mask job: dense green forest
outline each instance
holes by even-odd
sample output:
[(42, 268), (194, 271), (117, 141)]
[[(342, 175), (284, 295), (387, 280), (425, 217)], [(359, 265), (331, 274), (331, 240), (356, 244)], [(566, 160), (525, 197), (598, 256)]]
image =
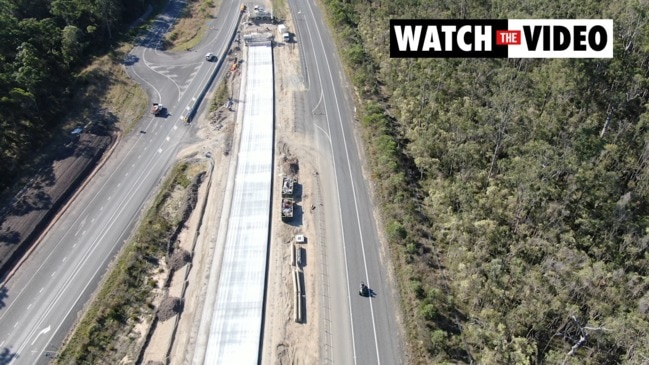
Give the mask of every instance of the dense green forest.
[[(649, 4), (644, 0), (599, 1), (595, 0), (495, 0), (491, 1), (443, 0), (324, 0), (362, 106), (360, 116), (372, 168), (398, 275), (409, 345), (417, 363), (541, 364), (648, 364), (649, 358), (649, 112)], [(613, 18), (615, 29), (614, 59), (389, 59), (389, 25), (390, 18)]]
[(124, 27), (143, 13), (146, 7), (145, 0), (0, 0), (0, 167), (0, 192), (15, 182), (25, 164), (33, 161), (35, 152), (49, 143), (52, 135), (60, 126), (63, 113), (71, 107), (76, 72), (88, 62), (91, 56), (107, 50)]

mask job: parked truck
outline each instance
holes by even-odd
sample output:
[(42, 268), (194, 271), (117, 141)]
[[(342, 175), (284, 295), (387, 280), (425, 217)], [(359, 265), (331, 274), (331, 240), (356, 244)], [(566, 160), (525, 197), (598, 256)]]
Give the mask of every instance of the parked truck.
[(284, 24), (280, 24), (277, 28), (279, 34), (282, 38), (283, 41), (288, 42), (290, 39), (290, 33), (288, 32), (288, 28)]
[(282, 188), (282, 197), (292, 197), (293, 195), (295, 179), (288, 177), (283, 177)]
[(287, 197), (282, 199), (281, 210), (281, 216), (283, 221), (289, 221), (291, 220), (293, 216), (294, 200), (291, 198)]
[(151, 113), (157, 116), (161, 115), (164, 109), (164, 106), (161, 104), (157, 103), (153, 103), (151, 109)]

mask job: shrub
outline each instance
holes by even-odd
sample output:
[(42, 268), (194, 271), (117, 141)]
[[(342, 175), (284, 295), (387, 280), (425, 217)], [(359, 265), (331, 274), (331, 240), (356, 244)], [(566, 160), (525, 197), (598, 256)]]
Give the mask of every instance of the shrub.
[(394, 220), (388, 224), (386, 229), (388, 234), (389, 239), (394, 242), (398, 242), (404, 240), (407, 236), (407, 232), (406, 230), (400, 222)]
[(411, 289), (415, 294), (418, 299), (423, 299), (425, 291), (420, 281), (418, 280), (412, 280), (410, 283), (410, 287)]
[(420, 313), (423, 318), (427, 320), (433, 320), (437, 315), (437, 311), (434, 305), (432, 304), (425, 304), (420, 307)]

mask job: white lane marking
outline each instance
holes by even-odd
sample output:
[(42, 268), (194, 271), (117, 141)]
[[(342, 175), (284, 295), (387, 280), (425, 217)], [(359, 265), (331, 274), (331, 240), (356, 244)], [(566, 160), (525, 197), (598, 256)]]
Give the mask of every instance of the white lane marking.
[[(142, 58), (144, 65), (146, 65), (148, 69), (163, 76), (173, 83), (176, 86), (178, 94), (178, 99), (179, 101), (182, 94), (182, 92), (180, 87), (173, 78), (169, 77), (158, 71), (153, 68), (151, 63), (146, 60), (146, 55), (148, 48), (144, 48), (142, 54)], [(147, 81), (138, 74), (134, 67), (131, 67), (131, 69), (136, 76), (148, 84), (152, 88), (154, 89), (158, 96), (158, 100), (161, 100), (161, 95), (160, 91)]]
[(322, 103), (324, 97), (323, 94), (323, 90), (321, 86), (321, 91), (319, 100), (315, 107), (313, 108), (311, 113), (314, 114), (315, 114), (315, 110), (319, 107), (320, 103)]
[[(71, 284), (74, 278), (79, 275), (81, 271), (81, 267), (87, 263), (92, 253), (98, 245), (105, 237), (116, 222), (118, 213), (114, 213), (111, 217), (106, 220), (107, 224), (102, 231), (101, 235), (88, 245), (89, 247), (81, 262), (76, 266), (75, 271), (67, 278), (63, 288), (59, 293), (57, 298), (48, 305), (46, 313), (42, 315), (39, 324), (43, 322), (46, 316), (48, 316), (56, 303)], [(118, 212), (123, 211), (127, 202), (134, 197), (136, 193), (142, 186), (147, 177), (152, 173), (152, 165), (148, 165), (148, 171), (143, 168), (136, 180), (138, 182), (133, 189), (129, 191), (130, 195), (126, 193), (117, 207)], [(77, 297), (75, 301), (62, 318), (67, 318), (70, 314), (81, 298), (83, 292), (87, 290), (92, 281), (88, 281), (80, 293)], [(90, 277), (96, 277), (100, 271), (105, 267), (105, 263), (110, 257), (106, 256), (103, 262), (99, 265)], [(51, 341), (54, 336), (59, 330), (63, 324), (63, 321), (59, 321), (57, 326), (47, 342)], [(19, 348), (18, 353), (20, 353), (26, 344)], [(45, 347), (40, 352), (39, 357), (45, 351)], [(34, 330), (29, 335), (30, 338)]]
[[(106, 185), (110, 180), (111, 179), (109, 179), (108, 178), (104, 184), (105, 187)], [(22, 346), (21, 349), (25, 347), (26, 344)], [(69, 310), (67, 314), (66, 313), (66, 318), (68, 314), (69, 316)], [(41, 288), (41, 292), (42, 292), (44, 288)], [(35, 328), (33, 331), (32, 329), (32, 333), (36, 330)], [(61, 325), (59, 323), (59, 329)], [(95, 276), (97, 273), (98, 272), (95, 272)], [(103, 211), (103, 206), (101, 208)], [(22, 290), (20, 294), (19, 292), (19, 296), (22, 292)], [(0, 316), (1, 319), (3, 317), (1, 316)], [(119, 169), (115, 169), (116, 171)], [(112, 173), (111, 176), (113, 175)], [(97, 196), (96, 194), (95, 197)], [(87, 289), (87, 284), (86, 287)], [(78, 297), (77, 300), (78, 302)], [(6, 310), (5, 313), (7, 312)], [(57, 300), (56, 298), (55, 300)], [(18, 352), (20, 352), (19, 350)], [(150, 171), (149, 172), (150, 174)], [(76, 244), (75, 245), (76, 247)]]
[(318, 125), (316, 125), (314, 124), (316, 128), (317, 128), (322, 131), (322, 132), (330, 143), (331, 145), (331, 138), (327, 132), (322, 128)]
[[(338, 116), (338, 119), (343, 137), (343, 144), (345, 148), (345, 153), (347, 160), (348, 168), (350, 176), (352, 191), (354, 199), (354, 205), (356, 213), (358, 227), (360, 235), (360, 242), (363, 255), (363, 260), (366, 277), (366, 283), (371, 289), (368, 273), (366, 257), (359, 212), (358, 208), (357, 195), (354, 183), (349, 156), (347, 141), (342, 122), (342, 117), (335, 87), (332, 88)], [(373, 308), (373, 301), (369, 300), (373, 329), (376, 353), (377, 357), (377, 365), (380, 365), (380, 358), (374, 313)], [(331, 68), (326, 51), (324, 54), (325, 60), (332, 85), (335, 85), (333, 76), (331, 72)], [(323, 50), (325, 49), (323, 40), (318, 27), (315, 27)], [(309, 2), (307, 2), (313, 18), (315, 19), (311, 5)]]
[(38, 333), (34, 339), (31, 344), (33, 346), (37, 340), (39, 336), (40, 336), (47, 333), (51, 330), (51, 326), (49, 324), (48, 327), (45, 328)]
[[(349, 322), (352, 342), (353, 361), (355, 365), (357, 361), (354, 329), (353, 326), (353, 317), (350, 292), (348, 263), (346, 251), (346, 246), (344, 242), (344, 226), (342, 218), (342, 209), (340, 203), (338, 205), (341, 231), (343, 240), (343, 252), (345, 267), (345, 273), (347, 285), (347, 291), (348, 307), (350, 319), (350, 324)], [(313, 52), (314, 57), (316, 64), (317, 74), (319, 79), (321, 95), (323, 95), (323, 86), (321, 73), (317, 55)], [(335, 158), (332, 158), (333, 168), (336, 190), (339, 202), (340, 202), (340, 194), (338, 183)], [(325, 114), (325, 119), (330, 133), (325, 133), (325, 135), (330, 135), (331, 131), (326, 103), (324, 104)], [(314, 44), (309, 25), (309, 22), (305, 22), (308, 35), (312, 45)], [(334, 152), (331, 138), (328, 138), (332, 157)], [(312, 16), (314, 16), (312, 10)]]

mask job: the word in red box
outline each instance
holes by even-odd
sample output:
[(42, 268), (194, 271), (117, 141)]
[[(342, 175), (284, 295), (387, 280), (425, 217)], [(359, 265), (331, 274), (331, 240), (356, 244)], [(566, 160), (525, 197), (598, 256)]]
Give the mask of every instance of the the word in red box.
[(521, 30), (496, 30), (496, 45), (521, 45)]

